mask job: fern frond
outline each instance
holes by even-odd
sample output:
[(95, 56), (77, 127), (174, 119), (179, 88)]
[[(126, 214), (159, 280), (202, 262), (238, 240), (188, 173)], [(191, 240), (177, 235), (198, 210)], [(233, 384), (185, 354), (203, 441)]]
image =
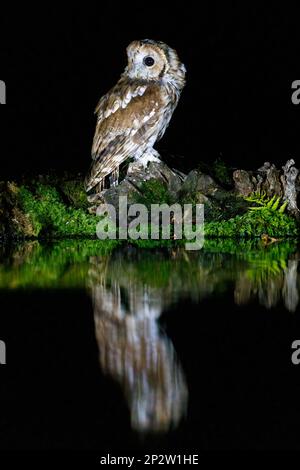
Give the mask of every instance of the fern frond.
[(286, 208), (288, 204), (288, 201), (285, 201), (281, 206), (279, 209), (279, 213), (284, 213)]
[(247, 197), (243, 198), (247, 201), (257, 205), (249, 207), (250, 211), (263, 210), (268, 210), (277, 211), (280, 213), (284, 213), (287, 206), (287, 202), (282, 202), (282, 197), (275, 195), (271, 198), (268, 197), (265, 191), (260, 192), (256, 192)]

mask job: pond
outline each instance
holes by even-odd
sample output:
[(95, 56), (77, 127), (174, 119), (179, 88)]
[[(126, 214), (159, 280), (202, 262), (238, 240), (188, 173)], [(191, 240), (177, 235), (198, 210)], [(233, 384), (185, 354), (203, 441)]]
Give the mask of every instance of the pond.
[(300, 298), (299, 248), (294, 241), (265, 245), (261, 242), (206, 241), (204, 248), (197, 252), (188, 252), (181, 248), (143, 250), (129, 246), (110, 249), (104, 242), (92, 240), (64, 240), (50, 243), (34, 241), (16, 245), (3, 245), (0, 250), (0, 339), (6, 347), (6, 365), (1, 365), (0, 449), (70, 449), (98, 451), (99, 456), (110, 451), (144, 452), (152, 450), (177, 453), (181, 450), (197, 452), (207, 449), (255, 448), (299, 448), (298, 419), (299, 415), (300, 371), (291, 361), (293, 341), (300, 339), (299, 302)]

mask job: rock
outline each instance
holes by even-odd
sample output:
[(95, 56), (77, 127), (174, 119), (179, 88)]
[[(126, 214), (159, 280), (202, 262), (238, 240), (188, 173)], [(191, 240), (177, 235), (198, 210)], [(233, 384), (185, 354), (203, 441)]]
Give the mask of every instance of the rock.
[(235, 170), (233, 174), (233, 178), (235, 185), (235, 190), (238, 194), (243, 196), (246, 197), (253, 193), (255, 188), (250, 172), (248, 172), (245, 170)]
[(268, 162), (265, 162), (263, 167), (257, 170), (261, 178), (261, 185), (257, 187), (256, 191), (260, 190), (265, 192), (269, 197), (273, 197), (275, 195), (280, 196), (284, 195), (283, 194), (280, 178), (280, 170), (276, 169), (275, 165)]
[(95, 206), (91, 209), (94, 213), (97, 204), (106, 203), (111, 204), (116, 208), (118, 208), (120, 196), (127, 196), (129, 204), (135, 203), (138, 196), (142, 197), (146, 182), (153, 180), (160, 183), (165, 186), (168, 192), (172, 198), (176, 199), (182, 186), (185, 175), (169, 168), (164, 162), (160, 161), (149, 162), (146, 168), (137, 161), (129, 164), (127, 174), (123, 181), (119, 185), (113, 186), (103, 191), (98, 195), (93, 195), (88, 197), (89, 201)]
[(127, 197), (128, 204), (134, 203), (136, 195), (140, 193), (138, 187), (138, 183), (133, 182), (126, 178), (118, 186), (114, 186), (102, 192), (102, 196), (103, 202), (112, 205), (117, 209), (119, 205), (119, 197), (123, 196)]
[(297, 204), (297, 196), (296, 183), (299, 171), (295, 166), (295, 162), (292, 158), (282, 167), (284, 172), (281, 177), (281, 181), (283, 186), (284, 196), (284, 200), (288, 201), (288, 205), (287, 208), (290, 213), (296, 217), (299, 218), (300, 213)]
[(205, 174), (198, 170), (192, 170), (187, 176), (182, 186), (181, 191), (183, 193), (189, 193), (189, 194), (193, 193), (198, 192), (206, 196), (212, 196), (216, 191), (220, 189), (220, 187), (214, 180), (211, 176)]
[(167, 186), (168, 189), (174, 196), (180, 191), (184, 178), (183, 174), (174, 170), (169, 168), (165, 163), (161, 161), (155, 162), (155, 161), (148, 163), (146, 168), (137, 161), (129, 164), (127, 175), (125, 180), (129, 181), (132, 185), (140, 187), (142, 183), (148, 180), (153, 179), (160, 181)]
[(297, 218), (300, 216), (300, 212), (297, 206), (297, 198), (300, 189), (299, 176), (299, 171), (295, 166), (295, 161), (291, 158), (281, 169), (277, 169), (275, 165), (265, 161), (264, 165), (255, 172), (251, 172), (243, 170), (236, 170), (233, 175), (233, 177), (235, 184), (235, 192), (240, 195), (246, 197), (253, 193), (265, 193), (270, 199), (274, 196), (278, 196), (283, 198), (283, 200), (288, 202), (287, 209), (290, 214)]
[(13, 182), (0, 182), (0, 204), (1, 208), (0, 213), (0, 238), (23, 238), (25, 237), (30, 238), (36, 236), (36, 230), (29, 216), (20, 208), (18, 199), (19, 189), (17, 185)]

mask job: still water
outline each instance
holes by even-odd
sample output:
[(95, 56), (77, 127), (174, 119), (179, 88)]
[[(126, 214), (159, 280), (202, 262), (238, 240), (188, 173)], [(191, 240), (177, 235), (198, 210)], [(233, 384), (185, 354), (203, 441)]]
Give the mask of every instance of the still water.
[(1, 366), (0, 447), (10, 449), (89, 449), (99, 451), (99, 456), (110, 450), (200, 451), (206, 449), (253, 448), (299, 448), (300, 368), (291, 363), (291, 342), (300, 338), (299, 305), (300, 286), (298, 245), (294, 242), (265, 245), (260, 242), (207, 241), (204, 249), (198, 252), (187, 252), (182, 249), (150, 250), (120, 247), (111, 252), (99, 241), (59, 241), (52, 244), (30, 242), (14, 246), (2, 246), (0, 253), (0, 339), (6, 343), (7, 365)]

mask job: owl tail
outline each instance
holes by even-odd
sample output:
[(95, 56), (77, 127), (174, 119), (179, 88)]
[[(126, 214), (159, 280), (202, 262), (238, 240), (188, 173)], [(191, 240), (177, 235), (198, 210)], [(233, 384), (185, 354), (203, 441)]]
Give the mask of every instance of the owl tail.
[(84, 183), (85, 189), (87, 193), (91, 193), (92, 191), (95, 193), (100, 193), (107, 188), (108, 183), (106, 183), (107, 179), (106, 177), (109, 176), (109, 185), (110, 187), (118, 185), (119, 173), (119, 167), (116, 167), (108, 176), (107, 172), (103, 172), (94, 162), (91, 167), (89, 172), (86, 177)]
[(105, 188), (105, 174), (100, 173), (96, 175), (95, 176), (94, 171), (93, 164), (90, 170), (85, 179), (84, 184), (86, 192), (89, 193), (93, 192), (98, 193), (102, 192)]
[(106, 173), (102, 172), (98, 165), (93, 162), (90, 168), (88, 173), (85, 178), (84, 182), (84, 186), (87, 193), (96, 192), (94, 193), (99, 193), (105, 189), (105, 179)]

